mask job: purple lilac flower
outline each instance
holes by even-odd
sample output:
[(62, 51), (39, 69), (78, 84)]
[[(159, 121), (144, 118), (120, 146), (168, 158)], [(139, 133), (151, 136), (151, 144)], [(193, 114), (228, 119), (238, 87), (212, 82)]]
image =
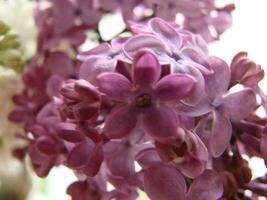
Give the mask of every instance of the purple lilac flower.
[[(230, 14), (233, 8), (232, 4), (223, 8), (217, 8), (212, 0), (206, 1), (134, 1), (130, 4), (105, 1), (91, 1), (52, 1), (50, 8), (36, 10), (36, 22), (39, 28), (38, 43), (38, 52), (32, 60), (32, 67), (24, 74), (25, 92), (13, 98), (18, 107), (10, 116), (13, 121), (24, 122), (25, 130), (20, 136), (29, 142), (26, 149), (36, 173), (40, 176), (46, 176), (54, 166), (64, 165), (72, 169), (80, 180), (70, 185), (67, 192), (71, 195), (73, 200), (109, 200), (113, 199), (126, 200), (135, 200), (138, 196), (138, 190), (142, 190), (153, 200), (200, 200), (235, 199), (242, 195), (246, 200), (251, 198), (244, 192), (249, 189), (255, 197), (266, 195), (266, 177), (252, 180), (251, 169), (242, 155), (263, 157), (266, 161), (266, 118), (257, 117), (256, 109), (264, 104), (266, 97), (258, 85), (264, 74), (259, 65), (249, 60), (244, 52), (235, 56), (230, 67), (222, 59), (210, 55), (205, 41), (202, 37), (184, 29), (173, 22), (167, 22), (159, 18), (153, 18), (146, 21), (146, 17), (137, 23), (132, 21), (128, 24), (133, 33), (131, 37), (119, 37), (77, 56), (80, 61), (75, 61), (65, 52), (57, 50), (61, 42), (66, 40), (75, 52), (85, 39), (85, 31), (96, 27), (102, 13), (106, 11), (113, 12), (120, 10), (126, 18), (136, 19), (131, 12), (137, 5), (153, 8), (154, 15), (173, 18), (177, 11), (185, 16), (184, 26), (199, 33), (208, 41), (216, 39), (231, 23)], [(238, 92), (232, 92), (232, 88), (238, 84), (242, 86)], [(216, 34), (212, 35), (208, 27), (214, 26)], [(262, 102), (256, 102), (256, 95), (261, 96)], [(111, 191), (106, 188), (108, 183), (114, 187)], [(136, 168), (136, 162), (140, 165), (141, 169)], [(64, 15), (59, 14), (63, 8)], [(214, 10), (218, 15), (212, 16)]]
[(193, 89), (195, 80), (191, 77), (187, 75), (179, 74), (169, 75), (165, 76), (160, 79), (161, 71), (160, 66), (155, 56), (148, 52), (140, 52), (134, 59), (133, 63), (131, 80), (118, 73), (103, 73), (98, 76), (98, 86), (100, 91), (107, 95), (107, 97), (120, 103), (112, 110), (106, 120), (104, 130), (109, 138), (120, 138), (127, 135), (136, 127), (137, 123), (141, 123), (145, 130), (153, 137), (159, 140), (166, 140), (169, 138), (175, 137), (178, 124), (178, 119), (173, 109), (167, 105), (169, 103), (176, 102), (190, 95), (190, 93)]

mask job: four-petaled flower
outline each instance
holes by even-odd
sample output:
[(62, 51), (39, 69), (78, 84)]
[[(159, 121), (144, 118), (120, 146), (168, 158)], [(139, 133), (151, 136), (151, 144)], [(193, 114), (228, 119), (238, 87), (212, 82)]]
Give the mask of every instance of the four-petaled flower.
[(127, 135), (135, 128), (137, 124), (142, 126), (147, 133), (157, 140), (165, 141), (170, 141), (175, 137), (179, 123), (178, 118), (174, 109), (173, 106), (181, 100), (189, 96), (195, 85), (195, 79), (189, 75), (181, 74), (171, 74), (161, 77), (161, 67), (155, 55), (147, 51), (142, 51), (136, 55), (133, 61), (132, 72), (130, 80), (122, 74), (115, 72), (106, 72), (98, 76), (98, 87), (108, 98), (118, 102), (116, 106), (106, 118), (104, 130), (105, 134), (110, 138), (121, 138)]

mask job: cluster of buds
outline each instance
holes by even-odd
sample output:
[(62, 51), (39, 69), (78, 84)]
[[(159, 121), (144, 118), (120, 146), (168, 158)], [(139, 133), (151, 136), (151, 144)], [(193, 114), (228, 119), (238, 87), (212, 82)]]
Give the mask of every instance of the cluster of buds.
[[(35, 171), (41, 177), (46, 177), (54, 166), (63, 165), (73, 169), (79, 180), (68, 187), (67, 193), (71, 195), (73, 200), (112, 200), (135, 200), (138, 196), (138, 191), (143, 190), (151, 200), (178, 200), (253, 199), (266, 194), (265, 177), (252, 180), (251, 170), (242, 155), (255, 156), (267, 159), (266, 117), (260, 117), (255, 113), (260, 106), (267, 107), (266, 97), (257, 84), (265, 75), (260, 66), (248, 59), (246, 53), (237, 53), (230, 66), (220, 58), (209, 55), (207, 44), (215, 39), (231, 24), (230, 14), (233, 9), (232, 5), (217, 9), (213, 0), (191, 1), (180, 0), (163, 2), (155, 0), (123, 1), (105, 1), (77, 0), (73, 1), (53, 0), (48, 8), (35, 10), (35, 15), (38, 28), (37, 53), (30, 63), (30, 68), (22, 75), (25, 87), (23, 93), (12, 98), (18, 106), (9, 116), (12, 121), (24, 123), (24, 132), (18, 135), (28, 141), (27, 148), (14, 150), (18, 158), (28, 154)], [(120, 11), (126, 19), (132, 19), (127, 25), (133, 36), (117, 37), (86, 52), (78, 53), (79, 46), (85, 41), (86, 30), (96, 30), (103, 13)], [(151, 16), (136, 17), (134, 11), (136, 7), (147, 9), (153, 9)], [(185, 16), (183, 27), (162, 19), (173, 20), (177, 12)], [(62, 50), (61, 46), (64, 41), (68, 42), (67, 49)], [(216, 34), (212, 36), (210, 26), (216, 30)], [(245, 190), (250, 190), (254, 195), (249, 197)], [(257, 102), (257, 95), (262, 98)], [(112, 190), (107, 186), (112, 184)], [(192, 32), (201, 33), (201, 36)]]

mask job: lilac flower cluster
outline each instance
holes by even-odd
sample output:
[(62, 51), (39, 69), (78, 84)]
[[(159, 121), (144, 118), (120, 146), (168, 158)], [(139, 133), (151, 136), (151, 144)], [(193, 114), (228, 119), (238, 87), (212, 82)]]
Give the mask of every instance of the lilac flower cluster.
[[(101, 17), (107, 13), (113, 13), (120, 12), (127, 24), (128, 20), (143, 22), (152, 17), (159, 17), (168, 21), (174, 21), (179, 14), (182, 19), (182, 24), (186, 29), (199, 34), (208, 42), (211, 42), (218, 39), (221, 34), (231, 26), (232, 22), (231, 14), (234, 9), (234, 4), (228, 4), (223, 7), (216, 6), (216, 0), (202, 0), (198, 1), (194, 0), (169, 0), (165, 1), (157, 0), (124, 0), (120, 1), (116, 0), (112, 1), (108, 0), (50, 0), (53, 6), (39, 16), (40, 19), (49, 18), (50, 20), (46, 22), (49, 27), (44, 27), (42, 39), (45, 46), (56, 42), (63, 37), (68, 39), (75, 44), (79, 43), (84, 36), (83, 29), (88, 28), (93, 29), (97, 27), (98, 23), (101, 19)], [(47, 0), (38, 0), (41, 2)]]
[[(113, 199), (124, 200), (135, 200), (142, 189), (152, 200), (205, 200), (228, 199), (256, 199), (267, 194), (267, 176), (252, 180), (251, 170), (242, 155), (255, 156), (267, 159), (267, 138), (266, 117), (259, 117), (255, 111), (261, 106), (266, 107), (266, 97), (257, 84), (265, 75), (260, 66), (251, 61), (243, 51), (234, 57), (230, 66), (222, 59), (209, 55), (207, 44), (201, 36), (160, 18), (136, 18), (131, 11), (137, 6), (144, 5), (153, 9), (155, 15), (172, 21), (176, 13), (182, 13), (185, 18), (184, 27), (199, 33), (209, 42), (216, 38), (230, 25), (232, 4), (221, 9), (216, 8), (213, 1), (159, 1), (155, 0), (139, 1), (93, 1), (78, 0), (74, 1), (52, 0), (52, 6), (45, 9), (36, 9), (35, 16), (39, 31), (38, 38), (37, 53), (30, 63), (29, 69), (23, 74), (25, 88), (22, 94), (13, 97), (17, 107), (9, 116), (12, 121), (24, 123), (24, 132), (18, 135), (28, 141), (27, 148), (14, 150), (17, 156), (22, 157), (28, 154), (34, 169), (38, 176), (45, 177), (54, 166), (65, 165), (75, 172), (79, 180), (68, 187), (68, 192), (74, 200), (109, 200)], [(95, 48), (78, 54), (78, 61), (73, 58), (72, 51), (76, 56), (79, 46), (85, 41), (85, 32), (90, 29), (96, 29), (102, 13), (118, 11), (123, 13), (125, 18), (139, 21), (127, 23), (133, 36), (115, 38), (109, 43), (102, 43)], [(62, 50), (60, 46), (65, 40), (70, 48)], [(213, 25), (218, 35), (212, 35), (209, 29)], [(254, 196), (247, 196), (246, 190), (250, 190)], [(256, 96), (261, 97), (261, 101), (257, 101)], [(112, 190), (108, 189), (109, 184), (113, 186)]]
[[(81, 53), (78, 57), (83, 63), (79, 71), (79, 79), (66, 81), (61, 90), (61, 96), (57, 101), (65, 121), (58, 125), (58, 136), (64, 140), (69, 152), (66, 161), (66, 165), (85, 177), (70, 186), (68, 191), (74, 199), (86, 199), (91, 195), (93, 199), (137, 199), (137, 188), (144, 191), (153, 200), (165, 200), (185, 199), (189, 200), (208, 199), (212, 200), (221, 199), (255, 199), (266, 194), (266, 186), (262, 180), (252, 180), (252, 173), (247, 161), (240, 155), (259, 156), (265, 159), (266, 141), (264, 127), (266, 123), (266, 118), (260, 118), (255, 111), (262, 104), (256, 101), (256, 94), (260, 95), (258, 83), (263, 77), (264, 73), (260, 66), (248, 59), (246, 53), (240, 53), (235, 56), (230, 67), (222, 59), (209, 55), (206, 44), (201, 37), (174, 26), (157, 17), (148, 21), (147, 25), (141, 27), (136, 24), (132, 25), (134, 36), (127, 38), (117, 38), (111, 41), (111, 45), (104, 43), (87, 52)], [(110, 191), (105, 187), (109, 182), (114, 186), (114, 190)], [(245, 190), (252, 190), (254, 197), (246, 196)], [(235, 92), (231, 89), (238, 86), (239, 90)], [(136, 163), (142, 168), (139, 170)]]

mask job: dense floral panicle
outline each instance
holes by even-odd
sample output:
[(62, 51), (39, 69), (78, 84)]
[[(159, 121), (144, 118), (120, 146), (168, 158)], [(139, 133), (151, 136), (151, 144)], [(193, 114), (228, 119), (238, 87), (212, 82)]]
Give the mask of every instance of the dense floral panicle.
[[(121, 1), (91, 0), (55, 0), (45, 9), (38, 8), (35, 12), (36, 22), (39, 29), (38, 40), (38, 53), (33, 59), (29, 74), (24, 76), (26, 89), (25, 95), (14, 97), (14, 101), (27, 112), (11, 114), (11, 119), (26, 122), (25, 131), (21, 136), (28, 141), (28, 154), (38, 176), (46, 176), (54, 165), (64, 165), (73, 170), (80, 179), (69, 187), (67, 192), (71, 195), (73, 200), (113, 200), (135, 200), (138, 196), (138, 190), (143, 190), (151, 200), (215, 200), (223, 198), (233, 199), (241, 194), (246, 198), (250, 198), (244, 191), (248, 189), (258, 196), (264, 194), (266, 185), (257, 179), (251, 181), (251, 169), (242, 154), (266, 158), (266, 118), (260, 118), (256, 112), (257, 108), (266, 102), (266, 97), (258, 85), (264, 74), (260, 67), (248, 59), (246, 53), (240, 53), (235, 56), (231, 66), (221, 59), (210, 55), (206, 43), (218, 38), (231, 24), (232, 5), (217, 9), (213, 0), (194, 1), (190, 0), (163, 1), (153, 0)], [(78, 61), (73, 59), (80, 45), (84, 42), (86, 30), (95, 30), (103, 13), (121, 11), (124, 18), (133, 20), (127, 24), (133, 35), (126, 37), (119, 37), (78, 55)], [(201, 34), (205, 39), (177, 25), (173, 21), (177, 12), (185, 16), (184, 27)], [(137, 7), (143, 11), (148, 8), (152, 9), (153, 16), (161, 16), (152, 19), (142, 14), (138, 16), (134, 11)], [(232, 90), (237, 84), (242, 86), (239, 91)], [(261, 95), (262, 102), (256, 102), (256, 95)], [(60, 50), (66, 42), (68, 47), (66, 51)], [(114, 188), (110, 191), (106, 186), (111, 183)], [(26, 118), (28, 111), (34, 113)], [(215, 29), (215, 36), (210, 29)]]
[(144, 22), (148, 19), (156, 16), (168, 21), (175, 21), (177, 14), (182, 15), (184, 19), (182, 22), (187, 29), (195, 33), (201, 34), (206, 41), (211, 42), (218, 39), (223, 32), (231, 26), (232, 22), (231, 12), (235, 9), (233, 4), (229, 4), (224, 7), (216, 7), (216, 0), (203, 0), (199, 1), (189, 0), (169, 0), (165, 1), (153, 0), (133, 0), (129, 1), (125, 0), (118, 2), (119, 1), (97, 0), (55, 0), (53, 1), (49, 1), (50, 5), (45, 9), (36, 9), (35, 14), (37, 23), (42, 33), (40, 39), (42, 44), (42, 48), (49, 48), (60, 40), (62, 37), (68, 40), (74, 45), (79, 45), (85, 39), (84, 30), (89, 29), (96, 29), (99, 22), (106, 13), (114, 13), (119, 11), (126, 22), (129, 20), (135, 21)]

